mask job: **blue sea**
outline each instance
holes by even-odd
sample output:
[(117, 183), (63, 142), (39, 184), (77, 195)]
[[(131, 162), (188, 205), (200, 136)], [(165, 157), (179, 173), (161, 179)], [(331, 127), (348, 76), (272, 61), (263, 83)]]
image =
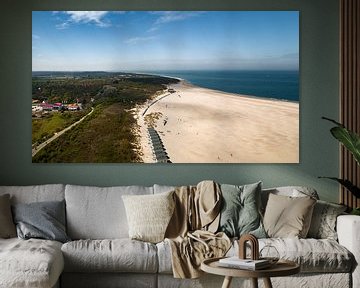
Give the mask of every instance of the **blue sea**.
[(184, 79), (194, 85), (207, 88), (233, 93), (242, 94), (261, 97), (278, 99), (292, 101), (299, 101), (299, 71), (167, 71), (163, 71), (149, 71), (149, 73), (161, 75), (165, 75)]

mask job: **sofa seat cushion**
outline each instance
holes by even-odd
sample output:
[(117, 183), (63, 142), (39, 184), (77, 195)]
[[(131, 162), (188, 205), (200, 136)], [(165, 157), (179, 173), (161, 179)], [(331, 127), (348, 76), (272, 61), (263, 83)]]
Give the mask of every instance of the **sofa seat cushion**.
[(156, 246), (153, 244), (124, 238), (122, 239), (86, 240), (80, 240), (68, 242), (63, 245), (61, 249), (63, 253), (65, 262), (65, 272), (121, 272), (144, 273), (156, 273), (158, 267)]
[(161, 274), (172, 274), (171, 251), (171, 249), (169, 241), (163, 241), (161, 242), (156, 244), (158, 253), (158, 259), (159, 267), (158, 272)]
[[(325, 273), (332, 272), (336, 273), (343, 272), (350, 272), (354, 264), (354, 259), (352, 254), (343, 246), (342, 246), (336, 241), (328, 239), (315, 239), (309, 238), (305, 239), (293, 238), (269, 238), (265, 239), (259, 239), (259, 247), (260, 251), (266, 245), (275, 247), (278, 252), (281, 259), (285, 259), (296, 262), (300, 265), (302, 273)], [(236, 242), (228, 253), (229, 256), (237, 255), (238, 247)]]
[[(283, 238), (269, 238), (265, 239), (259, 239), (259, 248), (260, 250), (266, 245), (274, 246), (280, 254), (280, 258), (294, 261), (300, 265), (302, 273), (331, 273), (350, 272), (354, 264), (353, 255), (344, 247), (334, 240), (326, 239), (313, 239)], [(157, 244), (159, 267), (159, 273), (166, 274), (172, 273), (171, 256), (171, 249), (167, 241), (165, 241)], [(233, 256), (238, 255), (238, 243), (236, 240), (227, 254), (227, 256)]]
[(61, 243), (54, 241), (36, 239), (24, 240), (16, 238), (12, 238), (10, 239), (0, 239), (0, 286), (3, 287), (50, 287), (54, 286), (63, 270), (64, 264), (64, 260), (61, 251)]
[(301, 267), (301, 272), (350, 272), (353, 266), (354, 260), (353, 255), (343, 246), (342, 246), (336, 241), (328, 239), (314, 239), (310, 238), (306, 239), (292, 239), (286, 238), (282, 239), (277, 238), (273, 239), (263, 239), (263, 245), (270, 245), (275, 247), (278, 251), (281, 258), (297, 262)]

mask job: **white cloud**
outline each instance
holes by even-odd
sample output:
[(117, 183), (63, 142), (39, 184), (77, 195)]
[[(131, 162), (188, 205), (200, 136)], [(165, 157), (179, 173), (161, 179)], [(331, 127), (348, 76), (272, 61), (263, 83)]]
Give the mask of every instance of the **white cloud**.
[(141, 42), (146, 42), (154, 40), (157, 37), (153, 36), (150, 36), (146, 37), (136, 37), (130, 38), (124, 41), (127, 44), (131, 45), (135, 45)]
[(156, 11), (153, 12), (149, 12), (152, 14), (160, 16), (156, 19), (156, 20), (152, 26), (148, 31), (149, 32), (153, 32), (159, 29), (161, 25), (173, 22), (186, 20), (187, 18), (196, 17), (206, 12), (197, 12), (177, 11)]
[(169, 11), (165, 12), (152, 12), (161, 16), (156, 20), (155, 25), (168, 23), (171, 22), (179, 21), (192, 17), (197, 16), (203, 13), (204, 12), (180, 12)]
[(61, 30), (69, 28), (70, 24), (69, 22), (63, 22), (65, 23), (57, 24), (56, 27), (57, 29)]
[(159, 26), (152, 26), (151, 28), (146, 31), (150, 33), (156, 31), (159, 29)]
[(40, 36), (35, 34), (32, 34), (32, 38), (33, 40), (37, 40), (40, 39)]
[(104, 11), (68, 11), (67, 14), (70, 15), (71, 20), (76, 23), (82, 22), (85, 23), (93, 22), (99, 25), (104, 25), (104, 23), (102, 19), (108, 12)]
[(111, 26), (111, 23), (105, 20), (105, 16), (110, 12), (106, 11), (65, 11), (64, 13), (69, 17), (66, 21), (60, 24), (56, 25), (57, 30), (58, 29), (65, 29), (69, 28), (72, 24), (79, 24), (77, 23), (89, 24), (87, 23), (93, 24), (99, 27), (107, 27)]

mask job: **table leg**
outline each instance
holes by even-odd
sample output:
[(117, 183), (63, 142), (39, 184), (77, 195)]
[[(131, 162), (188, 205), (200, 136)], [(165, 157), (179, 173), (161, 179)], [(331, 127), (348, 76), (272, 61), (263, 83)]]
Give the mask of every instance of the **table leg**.
[(225, 276), (222, 286), (222, 288), (230, 288), (231, 280), (232, 282), (232, 277), (230, 276)]
[(273, 288), (270, 278), (266, 277), (267, 278), (263, 278), (265, 286), (265, 288)]
[(254, 288), (258, 288), (258, 279), (256, 278), (251, 278), (252, 283), (252, 287)]

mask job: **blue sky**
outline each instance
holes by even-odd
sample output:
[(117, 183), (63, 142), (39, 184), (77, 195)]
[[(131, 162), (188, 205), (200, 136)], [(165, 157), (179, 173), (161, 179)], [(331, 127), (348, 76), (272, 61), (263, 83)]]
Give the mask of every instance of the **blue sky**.
[(163, 70), (298, 70), (299, 60), (299, 13), (295, 11), (222, 11), (193, 12), (109, 11), (32, 11), (32, 71), (132, 71)]

